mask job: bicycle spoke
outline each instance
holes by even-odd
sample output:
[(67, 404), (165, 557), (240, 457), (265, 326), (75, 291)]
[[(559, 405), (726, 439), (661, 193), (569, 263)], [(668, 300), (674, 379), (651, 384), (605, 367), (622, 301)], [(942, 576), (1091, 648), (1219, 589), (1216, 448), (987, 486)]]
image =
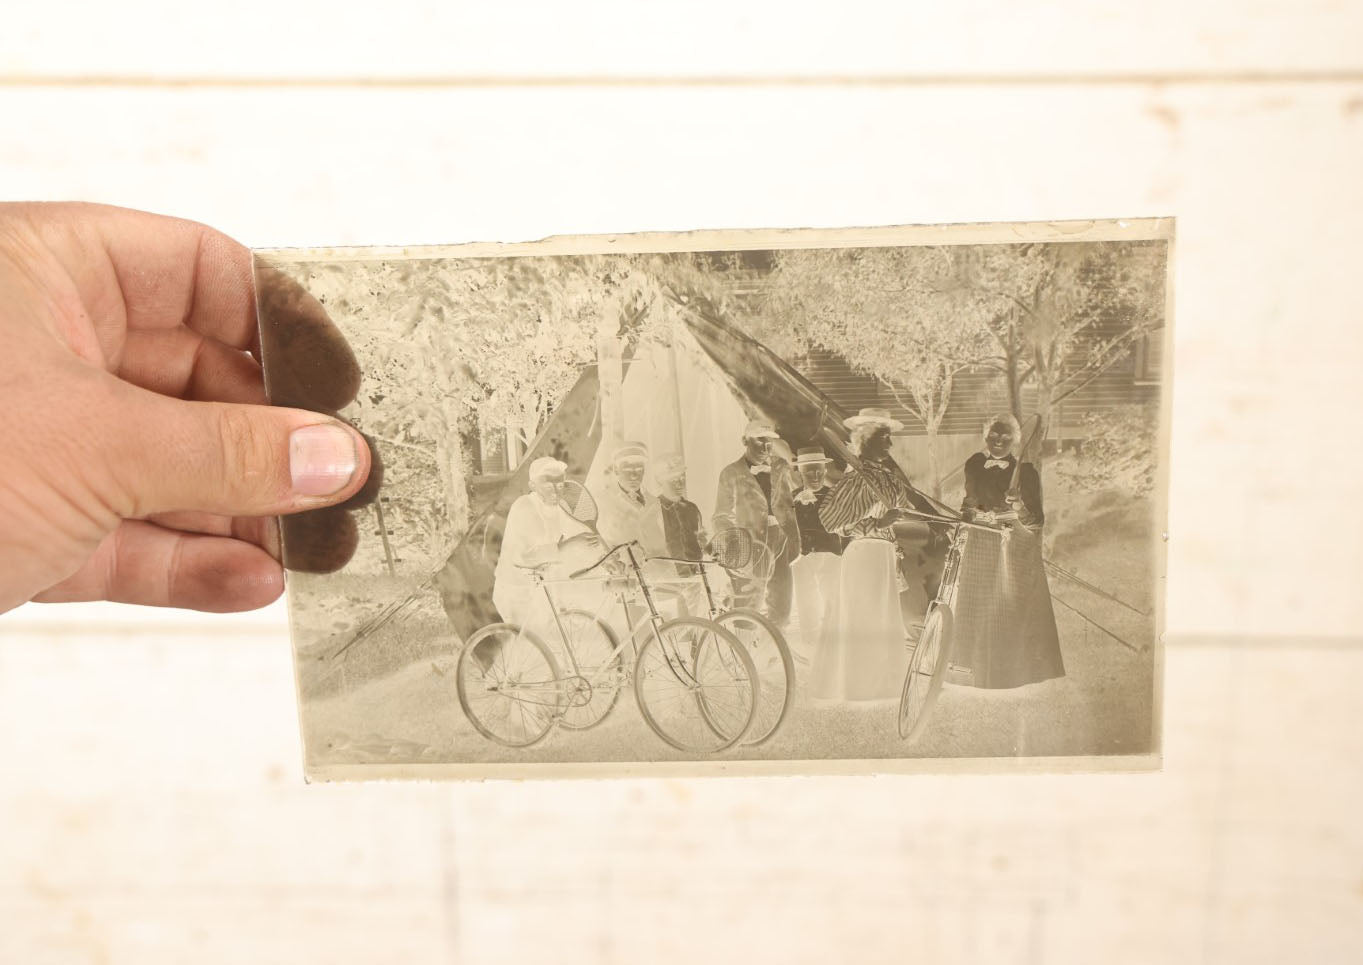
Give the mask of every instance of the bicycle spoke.
[(475, 728), (486, 737), (513, 747), (528, 746), (541, 738), (552, 725), (562, 701), (562, 687), (552, 657), (529, 632), (507, 625), (493, 625), (475, 635), (460, 658), (456, 670), (456, 686), (460, 703)]
[(715, 752), (731, 745), (750, 724), (755, 703), (755, 680), (744, 652), (729, 633), (705, 620), (686, 618), (656, 628), (641, 650), (635, 684), (641, 710), (650, 726), (669, 743), (685, 751)]

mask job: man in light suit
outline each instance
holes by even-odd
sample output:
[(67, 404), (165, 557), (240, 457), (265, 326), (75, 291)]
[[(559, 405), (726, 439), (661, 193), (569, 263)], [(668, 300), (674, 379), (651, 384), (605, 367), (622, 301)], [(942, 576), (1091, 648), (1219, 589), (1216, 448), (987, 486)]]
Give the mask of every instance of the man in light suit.
[(771, 452), (773, 441), (779, 438), (773, 425), (766, 420), (756, 419), (748, 424), (743, 434), (744, 454), (720, 472), (712, 528), (717, 537), (728, 529), (739, 528), (747, 530), (753, 540), (755, 564), (752, 581), (739, 591), (741, 604), (761, 609), (765, 605), (767, 617), (783, 629), (789, 621), (791, 606), (791, 561), (800, 555), (800, 533), (793, 502), (794, 476), (789, 463)]

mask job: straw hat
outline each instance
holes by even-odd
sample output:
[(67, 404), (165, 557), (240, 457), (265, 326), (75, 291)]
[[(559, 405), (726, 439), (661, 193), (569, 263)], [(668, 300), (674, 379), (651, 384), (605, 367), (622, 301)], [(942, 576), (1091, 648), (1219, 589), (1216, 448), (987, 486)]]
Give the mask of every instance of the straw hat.
[(818, 464), (822, 465), (830, 463), (832, 460), (827, 457), (822, 449), (818, 447), (806, 447), (798, 450), (795, 462), (797, 467), (808, 465)]
[(904, 429), (904, 424), (892, 417), (888, 409), (873, 407), (867, 407), (861, 409), (857, 415), (844, 420), (844, 426), (849, 429), (855, 429), (865, 425), (874, 425), (883, 426), (893, 431), (898, 431)]

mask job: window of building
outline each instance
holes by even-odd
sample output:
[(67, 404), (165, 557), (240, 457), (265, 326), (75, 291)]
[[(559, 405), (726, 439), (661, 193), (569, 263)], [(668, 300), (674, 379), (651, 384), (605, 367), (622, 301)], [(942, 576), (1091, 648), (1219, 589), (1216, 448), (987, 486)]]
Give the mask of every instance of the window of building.
[(1157, 383), (1161, 380), (1163, 347), (1165, 332), (1162, 327), (1148, 333), (1137, 342), (1134, 354), (1134, 380), (1138, 383)]

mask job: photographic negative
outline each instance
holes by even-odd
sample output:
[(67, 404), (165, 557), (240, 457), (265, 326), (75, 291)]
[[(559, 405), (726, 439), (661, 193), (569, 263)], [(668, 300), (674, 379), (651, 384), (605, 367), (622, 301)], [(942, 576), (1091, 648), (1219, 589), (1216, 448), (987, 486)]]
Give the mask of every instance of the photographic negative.
[(1172, 220), (558, 238), (519, 245), (256, 252), (266, 382), (273, 402), (337, 412), (367, 435), (381, 469), (351, 504), (285, 521), (284, 548), (307, 768), (312, 778), (668, 773), (868, 772), (920, 768), (1136, 768), (1157, 766)]

